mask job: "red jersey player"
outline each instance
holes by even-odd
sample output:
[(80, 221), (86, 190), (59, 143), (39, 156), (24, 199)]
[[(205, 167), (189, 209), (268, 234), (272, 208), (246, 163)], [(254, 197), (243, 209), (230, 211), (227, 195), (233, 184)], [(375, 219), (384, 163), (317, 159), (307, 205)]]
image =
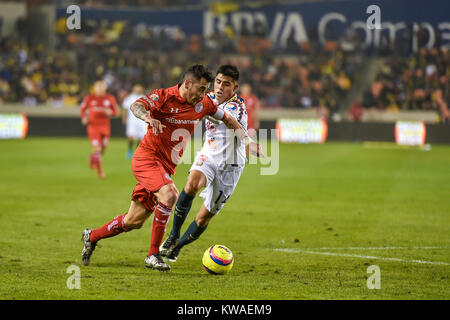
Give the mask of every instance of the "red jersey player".
[(87, 125), (87, 133), (91, 142), (92, 150), (90, 157), (90, 169), (97, 169), (99, 179), (104, 178), (104, 174), (101, 167), (101, 157), (108, 143), (110, 135), (110, 117), (118, 114), (118, 109), (115, 97), (114, 96), (106, 93), (106, 84), (102, 81), (95, 81), (93, 88), (93, 94), (88, 94), (84, 99), (80, 107), (80, 113), (83, 125)]
[(249, 84), (244, 84), (241, 88), (241, 93), (240, 95), (243, 99), (247, 110), (248, 120), (248, 126), (249, 132), (252, 136), (256, 136), (256, 132), (259, 128), (259, 120), (258, 113), (260, 106), (259, 99), (251, 92), (251, 88)]
[(84, 265), (89, 265), (91, 255), (99, 240), (110, 237), (135, 229), (139, 229), (154, 211), (150, 248), (149, 252), (145, 260), (146, 267), (163, 271), (170, 270), (170, 266), (165, 263), (159, 254), (159, 250), (172, 209), (178, 199), (178, 191), (173, 182), (171, 177), (175, 172), (185, 146), (194, 130), (196, 125), (200, 123), (203, 117), (210, 116), (223, 121), (230, 129), (234, 129), (238, 137), (244, 144), (249, 146), (250, 152), (260, 156), (264, 156), (259, 145), (250, 138), (246, 132), (236, 120), (217, 107), (211, 99), (205, 95), (210, 83), (213, 79), (211, 72), (201, 65), (194, 65), (185, 72), (182, 83), (167, 89), (158, 89), (134, 102), (130, 108), (134, 115), (149, 124), (147, 133), (134, 154), (132, 161), (132, 170), (137, 182), (132, 194), (130, 206), (128, 212), (116, 217), (105, 225), (94, 230), (84, 229), (83, 234), (84, 246), (82, 252), (82, 261)]

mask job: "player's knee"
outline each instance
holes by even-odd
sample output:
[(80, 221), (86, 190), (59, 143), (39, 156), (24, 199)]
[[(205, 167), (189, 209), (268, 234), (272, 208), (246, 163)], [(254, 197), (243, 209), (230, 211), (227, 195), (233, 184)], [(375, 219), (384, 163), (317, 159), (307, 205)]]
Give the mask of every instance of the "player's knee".
[(171, 208), (174, 207), (177, 201), (178, 197), (178, 192), (172, 192), (168, 197), (165, 204), (167, 204), (165, 205)]
[(176, 204), (179, 194), (176, 188), (172, 188), (164, 194), (165, 195), (161, 197), (160, 202), (166, 206), (172, 208)]
[(188, 181), (188, 182), (184, 188), (186, 194), (187, 193), (189, 195), (194, 196), (198, 193), (201, 188), (200, 188), (199, 184), (195, 181)]

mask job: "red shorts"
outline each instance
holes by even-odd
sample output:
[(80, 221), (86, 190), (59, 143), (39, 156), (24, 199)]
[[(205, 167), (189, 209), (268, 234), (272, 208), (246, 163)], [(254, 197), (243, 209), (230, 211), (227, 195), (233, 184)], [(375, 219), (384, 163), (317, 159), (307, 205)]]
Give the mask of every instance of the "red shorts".
[(110, 135), (110, 126), (100, 126), (88, 125), (87, 128), (87, 133), (93, 147), (102, 146), (106, 146), (108, 143)]
[(132, 159), (132, 170), (134, 175), (138, 182), (132, 194), (132, 200), (136, 200), (144, 204), (148, 211), (153, 211), (157, 203), (157, 197), (153, 194), (167, 184), (173, 183), (172, 179), (158, 159), (153, 157), (145, 156), (145, 152), (142, 152), (142, 148), (138, 148), (135, 153)]

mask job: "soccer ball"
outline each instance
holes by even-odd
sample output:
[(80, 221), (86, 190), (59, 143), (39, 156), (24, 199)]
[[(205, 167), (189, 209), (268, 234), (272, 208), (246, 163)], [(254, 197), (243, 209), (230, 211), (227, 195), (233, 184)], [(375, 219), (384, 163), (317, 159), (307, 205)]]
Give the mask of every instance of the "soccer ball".
[(230, 249), (222, 245), (213, 245), (206, 250), (203, 256), (202, 263), (205, 270), (211, 274), (218, 275), (222, 275), (228, 273), (231, 269), (233, 265), (234, 261), (233, 255)]

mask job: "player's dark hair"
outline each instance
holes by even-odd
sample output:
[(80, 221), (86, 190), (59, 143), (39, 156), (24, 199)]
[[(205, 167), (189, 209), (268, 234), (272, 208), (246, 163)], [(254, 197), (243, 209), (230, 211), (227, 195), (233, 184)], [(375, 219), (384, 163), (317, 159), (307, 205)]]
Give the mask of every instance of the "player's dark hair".
[(201, 78), (205, 78), (206, 79), (208, 83), (213, 81), (214, 78), (212, 74), (208, 69), (208, 68), (200, 64), (195, 64), (197, 65), (193, 65), (186, 70), (183, 76), (182, 81), (186, 80), (187, 78), (192, 77), (196, 79), (197, 80), (201, 80)]
[(218, 69), (216, 75), (216, 76), (220, 73), (226, 76), (227, 76), (231, 77), (234, 81), (238, 81), (239, 79), (239, 71), (237, 67), (233, 65), (221, 65)]

